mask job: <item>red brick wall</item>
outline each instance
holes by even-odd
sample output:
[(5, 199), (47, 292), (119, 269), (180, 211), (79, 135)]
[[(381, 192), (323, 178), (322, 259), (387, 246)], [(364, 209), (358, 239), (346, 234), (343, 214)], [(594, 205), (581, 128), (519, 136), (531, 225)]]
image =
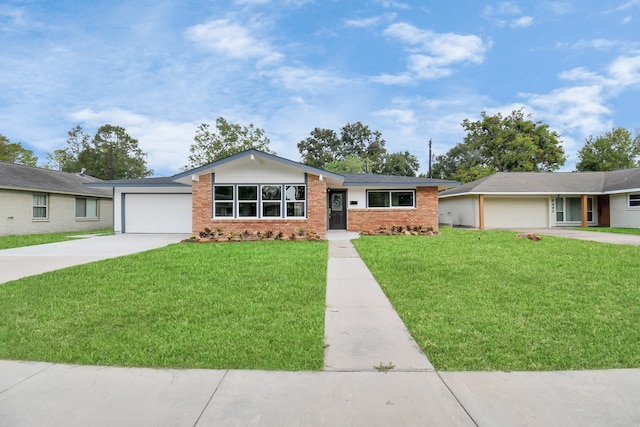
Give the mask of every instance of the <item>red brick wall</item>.
[(198, 181), (192, 182), (192, 231), (194, 235), (207, 228), (212, 230), (221, 229), (226, 233), (241, 232), (247, 230), (251, 232), (259, 231), (263, 233), (269, 231), (277, 233), (281, 231), (288, 235), (296, 232), (301, 228), (307, 231), (315, 231), (322, 239), (326, 234), (326, 181), (319, 181), (319, 177), (314, 175), (308, 175), (307, 189), (308, 211), (308, 218), (304, 219), (216, 219), (212, 218), (212, 188), (211, 175), (201, 175)]
[(353, 231), (374, 230), (385, 225), (389, 230), (393, 224), (405, 227), (406, 225), (415, 226), (421, 225), (425, 226), (433, 226), (434, 230), (438, 230), (438, 194), (437, 187), (418, 187), (416, 190), (416, 209), (377, 209), (373, 208), (369, 209), (349, 209), (348, 214), (348, 230)]

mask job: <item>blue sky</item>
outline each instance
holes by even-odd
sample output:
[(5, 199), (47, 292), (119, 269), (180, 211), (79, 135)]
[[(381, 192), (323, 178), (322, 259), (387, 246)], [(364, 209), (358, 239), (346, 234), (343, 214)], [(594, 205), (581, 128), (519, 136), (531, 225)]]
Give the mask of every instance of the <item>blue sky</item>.
[(219, 115), (234, 123), (252, 124), (264, 129), (278, 155), (299, 161), (296, 144), (317, 127), (338, 130), (347, 123), (361, 122), (382, 133), (391, 152), (408, 150), (419, 157), (422, 173), (427, 169), (428, 140), (432, 138), (434, 154), (442, 154), (463, 139), (462, 120), (478, 120), (482, 111), (507, 114), (521, 106), (560, 134), (568, 160), (563, 170), (574, 170), (577, 152), (589, 135), (599, 135), (614, 127), (640, 128), (640, 0), (486, 1), (422, 1), (382, 0), (360, 1), (261, 0), (209, 1), (148, 0), (70, 1), (4, 0), (0, 5), (0, 133), (36, 152), (43, 164), (47, 153), (65, 146), (67, 132), (78, 123), (90, 134), (104, 123), (123, 126), (148, 154), (148, 165), (158, 175), (172, 175), (187, 163), (188, 152), (198, 123), (214, 123)]

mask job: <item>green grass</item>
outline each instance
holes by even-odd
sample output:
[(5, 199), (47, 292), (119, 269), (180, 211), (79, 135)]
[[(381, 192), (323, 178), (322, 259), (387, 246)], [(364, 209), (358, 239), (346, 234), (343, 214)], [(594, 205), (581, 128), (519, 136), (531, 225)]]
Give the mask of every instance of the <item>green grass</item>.
[(138, 254), (65, 269), (0, 285), (0, 359), (38, 360), (63, 363), (152, 367), (239, 369), (316, 370), (322, 368), (327, 250), (326, 242), (276, 242), (245, 242), (237, 244), (178, 244)]
[(540, 242), (513, 238), (516, 233), (503, 231), (476, 231), (444, 228), (438, 237), (406, 236), (370, 236), (355, 240), (354, 244), (422, 349), (437, 369), (450, 371), (603, 369), (640, 367), (640, 248), (543, 236)]
[(588, 231), (603, 232), (623, 234), (627, 234), (640, 235), (640, 229), (636, 228), (620, 228), (598, 227), (589, 227), (585, 228), (575, 228), (578, 230)]
[(103, 229), (99, 230), (95, 230), (76, 232), (53, 233), (43, 234), (20, 235), (0, 236), (0, 250), (28, 246), (59, 242), (63, 241), (70, 240), (69, 236), (73, 236), (87, 234), (113, 234), (113, 231), (109, 229)]

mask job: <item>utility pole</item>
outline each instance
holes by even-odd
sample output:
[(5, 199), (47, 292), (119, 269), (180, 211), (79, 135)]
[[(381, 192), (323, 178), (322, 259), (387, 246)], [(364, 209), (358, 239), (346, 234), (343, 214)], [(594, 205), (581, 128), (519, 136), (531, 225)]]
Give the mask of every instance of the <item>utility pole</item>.
[(432, 141), (430, 138), (429, 143), (429, 148), (428, 167), (428, 178), (432, 178)]

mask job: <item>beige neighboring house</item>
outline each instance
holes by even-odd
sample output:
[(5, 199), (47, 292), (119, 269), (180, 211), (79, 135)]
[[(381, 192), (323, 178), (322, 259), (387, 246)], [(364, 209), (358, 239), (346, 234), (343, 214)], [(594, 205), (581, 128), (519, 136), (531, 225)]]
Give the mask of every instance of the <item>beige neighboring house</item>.
[(489, 228), (545, 228), (566, 226), (573, 227), (607, 227), (640, 228), (640, 168), (605, 172), (501, 172), (439, 193), (439, 223), (449, 225), (482, 229)]
[(113, 214), (112, 191), (107, 189), (86, 187), (84, 183), (95, 183), (101, 180), (81, 174), (68, 173), (4, 162), (0, 162), (0, 235), (18, 235), (44, 233), (82, 231), (113, 228)]

